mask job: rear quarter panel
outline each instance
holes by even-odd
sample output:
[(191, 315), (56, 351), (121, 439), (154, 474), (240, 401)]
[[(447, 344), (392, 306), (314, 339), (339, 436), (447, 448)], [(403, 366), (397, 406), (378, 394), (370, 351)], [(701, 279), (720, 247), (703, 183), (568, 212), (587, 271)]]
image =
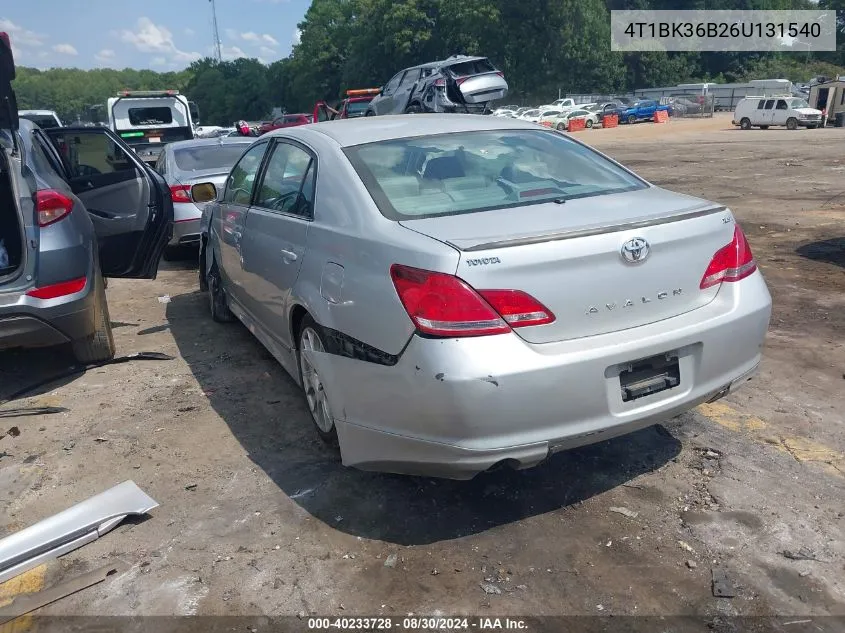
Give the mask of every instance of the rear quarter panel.
[[(399, 299), (390, 276), (390, 265), (397, 263), (450, 273), (456, 272), (459, 256), (456, 250), (437, 241), (407, 229), (381, 215), (363, 184), (337, 144), (321, 134), (310, 133), (307, 128), (298, 128), (303, 132), (295, 136), (315, 150), (319, 161), (315, 201), (315, 219), (309, 228), (307, 249), (292, 298), (293, 303), (304, 306), (320, 325), (334, 329), (387, 353), (399, 355), (414, 331), (414, 327)], [(336, 302), (329, 302), (321, 292), (327, 263), (343, 267), (342, 284)]]

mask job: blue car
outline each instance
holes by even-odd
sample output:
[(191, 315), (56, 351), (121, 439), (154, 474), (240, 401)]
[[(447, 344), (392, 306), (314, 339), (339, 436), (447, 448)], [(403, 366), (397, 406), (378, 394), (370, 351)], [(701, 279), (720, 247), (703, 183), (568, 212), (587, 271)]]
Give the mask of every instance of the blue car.
[(671, 107), (667, 105), (662, 105), (655, 101), (651, 100), (644, 100), (636, 102), (632, 105), (624, 110), (620, 114), (620, 122), (633, 123), (644, 120), (653, 120), (656, 111), (666, 111), (671, 117), (672, 113)]

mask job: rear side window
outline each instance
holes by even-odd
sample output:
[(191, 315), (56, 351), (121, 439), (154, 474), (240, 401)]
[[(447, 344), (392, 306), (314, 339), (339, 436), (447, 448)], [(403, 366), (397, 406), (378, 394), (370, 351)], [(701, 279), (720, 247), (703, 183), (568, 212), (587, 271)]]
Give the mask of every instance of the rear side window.
[(132, 126), (158, 125), (166, 125), (172, 123), (173, 119), (172, 112), (169, 107), (145, 107), (141, 108), (128, 108), (128, 117)]
[(765, 105), (765, 100), (760, 100), (758, 104), (757, 109), (763, 109)]
[(450, 72), (456, 77), (461, 77), (490, 72), (494, 72), (496, 69), (488, 59), (481, 59), (480, 60), (476, 60), (458, 63), (448, 67)]
[(775, 101), (773, 100), (767, 100), (765, 105), (765, 109), (768, 110), (769, 110), (773, 109)]
[[(509, 208), (519, 214), (519, 207), (552, 201), (603, 195), (646, 188), (647, 184), (595, 152), (555, 132), (542, 130), (498, 130), (478, 132), (466, 132), (401, 139), (348, 147), (344, 151), (384, 216), (396, 220), (443, 216)], [(565, 212), (565, 205), (560, 205), (560, 212)]]
[(777, 104), (776, 109), (781, 110), (787, 110), (788, 108), (787, 104), (785, 100), (778, 100)]

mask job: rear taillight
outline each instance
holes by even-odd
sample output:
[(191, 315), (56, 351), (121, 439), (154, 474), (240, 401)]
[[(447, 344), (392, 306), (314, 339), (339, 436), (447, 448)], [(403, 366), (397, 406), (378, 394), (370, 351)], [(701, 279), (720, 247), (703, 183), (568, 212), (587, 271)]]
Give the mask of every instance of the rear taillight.
[(547, 324), (553, 322), (555, 318), (551, 311), (531, 296), (519, 290), (480, 290), (479, 293), (505, 320), (512, 328)]
[(437, 78), (434, 83), (435, 87), (445, 87), (445, 79), (441, 78)]
[(757, 270), (757, 266), (746, 238), (740, 227), (736, 225), (732, 241), (727, 245), (716, 252), (704, 274), (700, 284), (701, 290), (726, 282), (734, 282), (746, 278)]
[(26, 293), (28, 296), (40, 299), (52, 299), (77, 293), (84, 289), (87, 281), (85, 277), (33, 289)]
[(170, 185), (171, 198), (174, 203), (188, 203), (192, 202), (190, 195), (190, 191), (191, 187), (188, 185)]
[(45, 227), (59, 221), (71, 213), (73, 206), (73, 200), (60, 192), (51, 189), (36, 191), (35, 198), (38, 226)]
[(404, 308), (419, 331), (428, 335), (449, 337), (490, 335), (509, 332), (511, 328), (550, 323), (555, 317), (547, 308), (525, 293), (515, 290), (486, 290), (478, 292), (456, 276), (394, 264), (391, 268), (391, 277)]

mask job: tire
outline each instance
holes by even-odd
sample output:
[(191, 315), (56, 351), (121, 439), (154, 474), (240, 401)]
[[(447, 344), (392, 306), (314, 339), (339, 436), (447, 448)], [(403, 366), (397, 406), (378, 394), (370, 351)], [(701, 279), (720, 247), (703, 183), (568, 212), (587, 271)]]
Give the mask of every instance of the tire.
[(373, 111), (369, 110), (367, 110), (365, 114), (365, 117), (370, 117), (375, 116), (375, 113)]
[(796, 130), (798, 126), (797, 118), (791, 117), (787, 120), (786, 125), (787, 129), (792, 130)]
[(743, 130), (750, 130), (751, 128), (751, 123), (749, 118), (746, 117), (741, 119), (740, 124), (740, 128)]
[(630, 115), (627, 120), (629, 124), (635, 124), (637, 120), (637, 117), (634, 115)]
[(419, 104), (413, 103), (415, 104), (410, 104), (405, 110), (405, 114), (418, 114), (422, 112), (422, 108)]
[(206, 247), (202, 247), (199, 249), (198, 262), (198, 284), (201, 292), (208, 292), (209, 288), (206, 269)]
[(207, 279), (210, 311), (212, 319), (216, 322), (221, 323), (229, 323), (235, 321), (235, 317), (229, 308), (225, 293), (223, 289), (219, 272), (215, 261), (208, 272)]
[(565, 132), (566, 130), (566, 125), (563, 123), (559, 123), (556, 128), (558, 131)]
[(170, 262), (178, 260), (180, 257), (180, 250), (178, 246), (172, 246), (168, 245), (164, 250), (162, 257), (164, 261)]
[(585, 123), (585, 127), (588, 129), (592, 128), (593, 126), (593, 122), (591, 119), (587, 119)]
[(307, 407), (315, 428), (319, 436), (324, 442), (333, 446), (338, 446), (337, 431), (325, 392), (325, 387), (317, 370), (304, 358), (303, 350), (325, 351), (326, 347), (319, 327), (311, 316), (306, 314), (301, 323), (297, 337), (297, 354), (300, 378)]
[(115, 348), (103, 279), (101, 273), (97, 270), (95, 278), (95, 294), (94, 309), (95, 329), (93, 333), (84, 338), (73, 341), (71, 345), (73, 355), (80, 364), (88, 365), (111, 360), (115, 355)]

